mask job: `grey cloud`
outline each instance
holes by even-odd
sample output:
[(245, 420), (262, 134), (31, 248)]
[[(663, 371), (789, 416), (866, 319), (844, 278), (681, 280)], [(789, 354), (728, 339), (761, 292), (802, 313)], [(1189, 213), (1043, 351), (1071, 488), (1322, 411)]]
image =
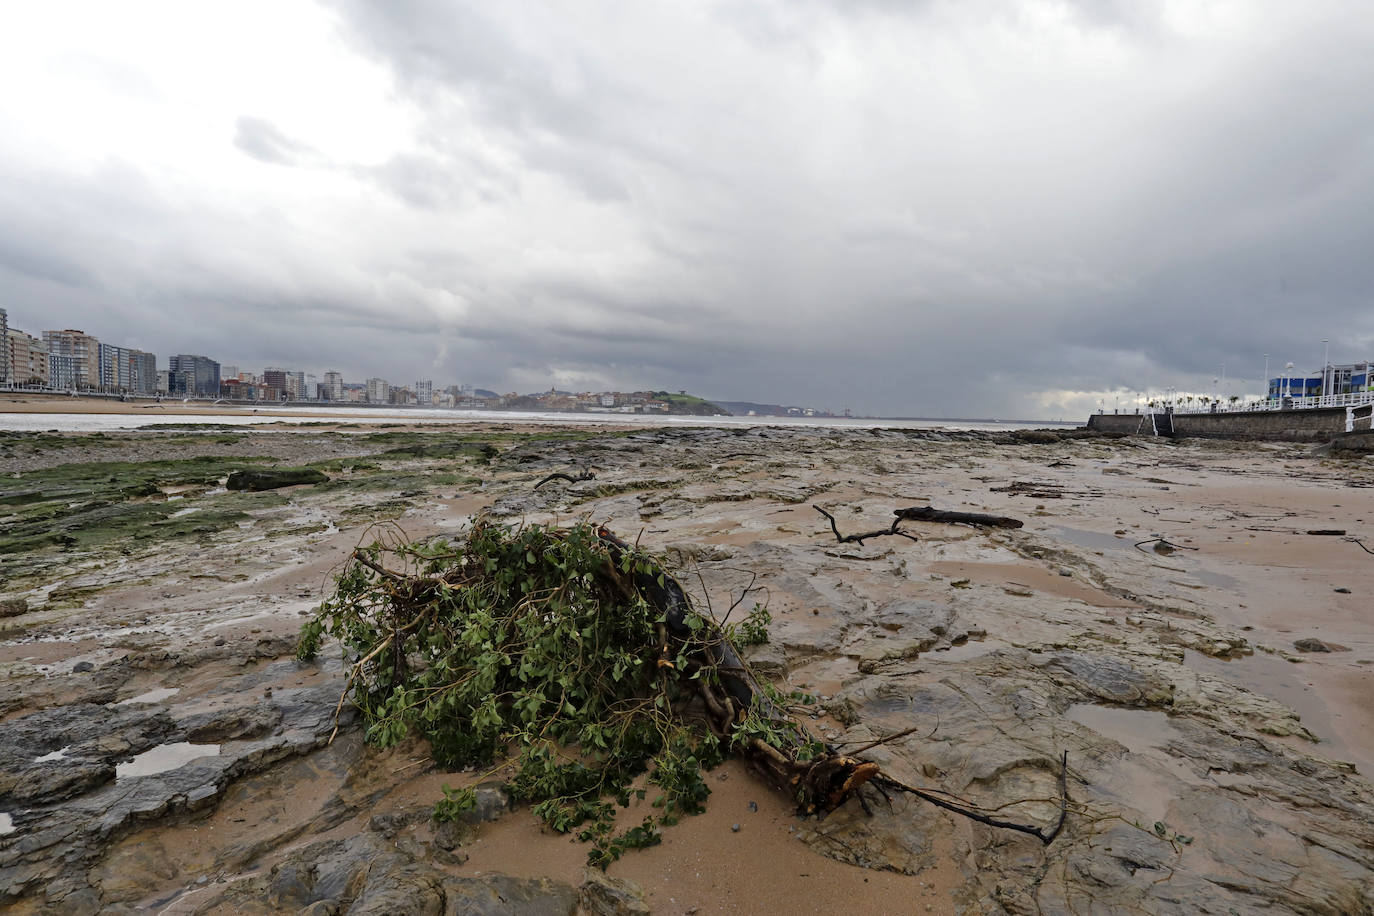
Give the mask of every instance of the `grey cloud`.
[(292, 139), (267, 120), (248, 116), (238, 117), (233, 143), (238, 149), (253, 158), (265, 163), (292, 166), (302, 164), (315, 158), (317, 153), (308, 145)]
[(423, 209), (442, 210), (460, 206), (471, 189), (464, 186), (461, 180), (441, 162), (433, 158), (415, 155), (397, 155), (379, 166), (359, 170), (362, 175), (410, 205)]
[(1258, 376), (1264, 352), (1305, 365), (1316, 360), (1321, 336), (1333, 338), (1333, 358), (1374, 356), (1374, 271), (1366, 250), (1374, 232), (1374, 98), (1374, 23), (1342, 3), (1219, 7), (1245, 28), (1185, 32), (1118, 2), (782, 4), (561, 7), (337, 0), (342, 33), (370, 60), (382, 64), (417, 127), (377, 161), (323, 163), (286, 122), (240, 117), (235, 146), (262, 163), (328, 166), (328, 199), (293, 207), (249, 192), (240, 208), (163, 182), (152, 165), (61, 174), (9, 168), (0, 148), (0, 297), (17, 326), (62, 309), (64, 323), (117, 337), (134, 324), (157, 353), (198, 349), (241, 364), (276, 363), (407, 381), (418, 372), (503, 390), (573, 376), (615, 387), (682, 387), (711, 397), (796, 402), (879, 413), (1023, 416), (1076, 410), (1073, 392), (1209, 385), (1225, 361), (1229, 376)]
[(33, 246), (29, 238), (0, 237), (0, 268), (34, 279), (51, 281), (68, 286), (91, 286), (94, 278), (81, 264), (61, 255), (54, 254), (50, 249)]

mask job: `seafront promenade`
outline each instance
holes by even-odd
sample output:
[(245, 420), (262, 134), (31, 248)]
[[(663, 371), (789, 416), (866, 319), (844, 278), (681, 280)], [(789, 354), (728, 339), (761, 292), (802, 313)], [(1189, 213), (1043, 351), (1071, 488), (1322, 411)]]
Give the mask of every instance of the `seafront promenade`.
[(1087, 428), (1098, 432), (1148, 436), (1161, 436), (1307, 442), (1324, 442), (1349, 433), (1368, 433), (1374, 426), (1374, 403), (1357, 405), (1204, 412), (1146, 410), (1136, 413), (1098, 413), (1088, 417)]

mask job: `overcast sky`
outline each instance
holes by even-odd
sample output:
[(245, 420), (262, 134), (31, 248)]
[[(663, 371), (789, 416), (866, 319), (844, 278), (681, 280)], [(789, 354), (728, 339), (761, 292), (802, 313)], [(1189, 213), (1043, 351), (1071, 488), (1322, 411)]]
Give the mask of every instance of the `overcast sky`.
[(1225, 363), (1226, 394), (1258, 393), (1264, 365), (1316, 369), (1328, 337), (1333, 362), (1374, 357), (1374, 19), (1365, 0), (1059, 0), (779, 0), (775, 2), (446, 2), (422, 0), (48, 1), (9, 7), (0, 34), (0, 305), (21, 330), (73, 327), (158, 354), (200, 353), (259, 372), (266, 364), (405, 384), (421, 378), (502, 390), (672, 388), (716, 398), (807, 404), (879, 415), (1068, 417), (1169, 386), (1208, 394)]

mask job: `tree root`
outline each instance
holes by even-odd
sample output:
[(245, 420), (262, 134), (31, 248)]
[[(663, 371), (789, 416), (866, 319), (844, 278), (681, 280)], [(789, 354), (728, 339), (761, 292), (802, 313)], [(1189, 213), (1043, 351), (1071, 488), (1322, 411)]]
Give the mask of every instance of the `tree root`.
[(1039, 827), (1003, 820), (984, 813), (971, 803), (961, 800), (951, 801), (942, 794), (909, 785), (884, 774), (877, 775), (874, 780), (875, 786), (911, 794), (939, 807), (958, 814), (976, 822), (1003, 829), (1011, 830), (1034, 836), (1047, 846), (1060, 834), (1066, 822), (1068, 801), (1067, 792), (1067, 751), (1063, 751), (1058, 781), (1059, 787), (1059, 815), (1053, 827)]

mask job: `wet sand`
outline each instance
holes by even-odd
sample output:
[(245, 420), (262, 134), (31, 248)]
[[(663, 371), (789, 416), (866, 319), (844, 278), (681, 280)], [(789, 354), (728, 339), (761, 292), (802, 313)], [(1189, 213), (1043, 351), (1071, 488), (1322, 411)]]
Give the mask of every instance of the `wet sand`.
[[(241, 417), (247, 415), (264, 417), (321, 418), (317, 412), (269, 404), (262, 406), (245, 405), (241, 406), (218, 405), (206, 402), (184, 402), (180, 399), (166, 398), (161, 401), (147, 400), (120, 401), (116, 399), (27, 394), (6, 396), (0, 392), (0, 412), (30, 414), (118, 414), (143, 417), (154, 415), (174, 417), (191, 415), (228, 416)], [(360, 406), (355, 414), (331, 414), (327, 419), (343, 422), (349, 417), (376, 417)], [(348, 408), (347, 403), (330, 406)]]
[[(1159, 656), (1293, 709), (1317, 742), (1279, 733), (1274, 739), (1298, 753), (1349, 762), (1366, 777), (1374, 768), (1374, 617), (1367, 612), (1374, 589), (1374, 558), (1347, 537), (1374, 544), (1374, 461), (1330, 463), (1308, 458), (1306, 447), (1256, 444), (1071, 442), (996, 451), (950, 444), (936, 465), (897, 439), (854, 458), (847, 440), (831, 448), (820, 433), (816, 442), (772, 456), (767, 468), (731, 457), (729, 440), (692, 457), (693, 468), (674, 467), (662, 451), (621, 455), (622, 439), (605, 446), (600, 480), (530, 501), (528, 486), (546, 470), (512, 464), (484, 471), (481, 487), (446, 486), (411, 504), (395, 521), (410, 538), (455, 531), (474, 513), (514, 498), (529, 522), (585, 515), (660, 549), (681, 544), (725, 553), (690, 563), (720, 605), (751, 569), (767, 587), (785, 685), (830, 694), (856, 682), (858, 662), (897, 633), (852, 628), (854, 617), (906, 600), (948, 605), (976, 624), (974, 635), (911, 658), (903, 674), (932, 683), (1009, 646), (1039, 656), (1080, 641), (1109, 646), (1116, 634), (1160, 631)], [(914, 874), (857, 868), (821, 854), (778, 794), (733, 762), (712, 775), (709, 811), (668, 830), (662, 846), (626, 855), (609, 873), (641, 884), (655, 913), (983, 911), (970, 894), (968, 825), (940, 813), (926, 866)], [(0, 663), (39, 672), (54, 685), (32, 702), (63, 702), (60, 680), (79, 660), (106, 665), (129, 649), (185, 640), (290, 638), (366, 528), (301, 490), (296, 500), (330, 522), (318, 533), (270, 540), (224, 558), (178, 552), (86, 598), (77, 617), (58, 610), (0, 643)], [(176, 853), (189, 873), (212, 870), (227, 841), (206, 839), (213, 828), (243, 844), (309, 820), (340, 780), (320, 766), (258, 818), (253, 798), (231, 792), (207, 821), (145, 830), (137, 836), (173, 849), (194, 833), (193, 851)], [(1162, 752), (1175, 733), (1166, 713), (1080, 704), (1065, 718), (1126, 748), (1119, 792), (1140, 791), (1142, 812), (1162, 819), (1176, 790), (1156, 774), (1181, 766)], [(461, 872), (549, 876), (576, 883), (586, 855), (581, 845), (545, 831), (524, 811), (482, 828)], [(943, 508), (1011, 515), (1027, 522), (1023, 532), (991, 533), (925, 522), (904, 525), (919, 541), (883, 537), (858, 545), (838, 545), (811, 503), (835, 512), (842, 533), (886, 526), (893, 509), (920, 501)], [(119, 700), (175, 688), (158, 702), (188, 702), (209, 685), (215, 669), (141, 673), (120, 688)], [(420, 754), (388, 765), (416, 772), (384, 795), (388, 805), (431, 804), (439, 784), (462, 777), (435, 773)], [(260, 874), (306, 838), (272, 844), (250, 874)], [(1218, 632), (1240, 634), (1245, 647), (1223, 654), (1212, 650)], [(814, 556), (815, 568), (780, 568), (776, 557)], [(1337, 651), (1300, 652), (1293, 642), (1317, 637)], [(369, 812), (332, 829), (340, 835), (366, 829)], [(1030, 497), (997, 490), (1018, 481), (1035, 484)], [(618, 481), (635, 486), (597, 496), (597, 486)], [(1157, 537), (1179, 546), (1166, 554), (1150, 549)], [(1347, 530), (1345, 538), (1306, 534), (1331, 527)], [(161, 879), (160, 900), (179, 878)], [(823, 717), (814, 728), (844, 729)]]

